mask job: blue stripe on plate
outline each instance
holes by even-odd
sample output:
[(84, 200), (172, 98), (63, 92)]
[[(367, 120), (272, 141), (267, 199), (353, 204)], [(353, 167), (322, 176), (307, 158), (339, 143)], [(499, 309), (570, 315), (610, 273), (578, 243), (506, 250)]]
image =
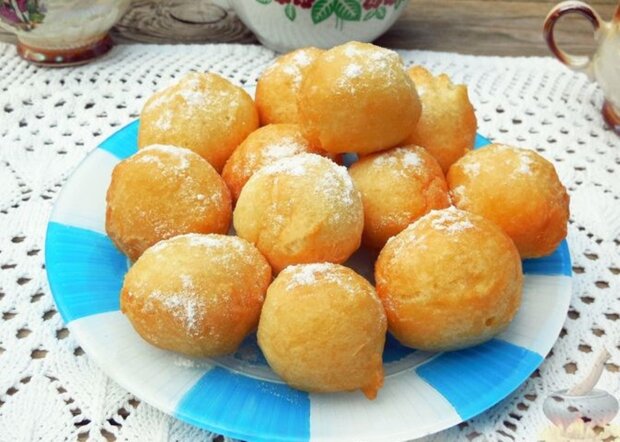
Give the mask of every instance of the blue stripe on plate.
[(567, 242), (563, 240), (554, 253), (548, 256), (540, 258), (523, 260), (523, 272), (528, 274), (551, 275), (559, 275), (572, 276), (572, 267), (570, 254)]
[(253, 436), (251, 441), (308, 441), (310, 437), (310, 400), (307, 393), (295, 390), (283, 384), (262, 381), (232, 372), (222, 367), (215, 367), (204, 375), (181, 399), (174, 415), (183, 420), (212, 431), (220, 432), (230, 437), (245, 439), (250, 435), (260, 435), (258, 440)]
[(476, 132), (476, 136), (474, 144), (474, 149), (476, 149), (491, 144), (491, 141), (477, 133)]
[(137, 152), (138, 147), (137, 143), (138, 135), (139, 119), (134, 121), (109, 137), (101, 143), (99, 147), (111, 153), (120, 159), (124, 159)]
[(90, 315), (119, 310), (119, 294), (127, 268), (127, 260), (115, 247), (107, 236), (88, 230), (57, 223), (50, 222), (47, 229), (45, 257), (49, 283), (58, 309), (65, 323)]
[(486, 410), (504, 398), (516, 389), (539, 366), (543, 359), (540, 355), (521, 347), (496, 339), (494, 339), (478, 346), (462, 350), (444, 353), (416, 369), (417, 374), (434, 388), (448, 400), (462, 418), (466, 420)]

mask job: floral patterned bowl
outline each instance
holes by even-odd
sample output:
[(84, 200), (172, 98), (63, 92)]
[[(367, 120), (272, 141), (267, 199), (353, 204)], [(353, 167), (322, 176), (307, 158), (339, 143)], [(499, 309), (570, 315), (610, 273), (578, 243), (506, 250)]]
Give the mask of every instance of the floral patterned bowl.
[(352, 40), (365, 41), (372, 41), (389, 29), (405, 8), (409, 0), (227, 0), (244, 24), (250, 28), (264, 45), (279, 52), (284, 52), (301, 47), (311, 46), (327, 48)]
[(101, 55), (112, 47), (112, 42), (107, 33), (129, 7), (130, 0), (0, 0), (0, 26), (16, 34), (18, 39), (18, 52), (24, 58), (35, 63), (54, 66), (79, 64)]

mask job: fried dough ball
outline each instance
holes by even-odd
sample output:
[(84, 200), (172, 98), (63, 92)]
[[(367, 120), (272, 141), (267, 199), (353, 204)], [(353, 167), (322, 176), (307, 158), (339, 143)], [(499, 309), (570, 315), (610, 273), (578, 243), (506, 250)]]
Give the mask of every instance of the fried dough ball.
[(326, 51), (314, 63), (304, 77), (299, 95), (300, 122), (307, 138), (328, 152), (335, 153), (352, 152), (366, 154), (396, 146), (409, 136), (420, 115), (420, 105), (414, 84), (407, 74), (398, 53), (366, 43), (350, 42)]
[(404, 345), (427, 351), (448, 351), (475, 345), (490, 339), (505, 329), (514, 317), (520, 304), (523, 281), (520, 257), (511, 239), (495, 224), (478, 215), (452, 208), (428, 213), (389, 241), (380, 254), (376, 264), (375, 275), (378, 293), (386, 310), (390, 332)]
[(438, 163), (426, 150), (418, 146), (410, 145), (376, 153), (365, 157), (350, 166), (349, 172), (356, 187), (361, 193), (364, 209), (364, 222), (363, 241), (368, 247), (381, 248), (389, 238), (399, 233), (411, 223), (432, 209), (446, 208), (450, 205), (446, 181)]
[(337, 264), (322, 263), (289, 266), (277, 277), (268, 289), (258, 328), (258, 343), (272, 369), (294, 388), (314, 392), (328, 392), (362, 390), (369, 399), (374, 399), (383, 383), (382, 355), (387, 327), (385, 313), (373, 287), (369, 282), (349, 268)]
[(422, 106), (422, 113), (413, 131), (406, 142), (424, 147), (436, 158), (445, 174), (453, 163), (473, 148), (476, 136), (477, 122), (473, 107), (469, 100), (467, 87), (461, 84), (457, 85), (453, 84), (448, 76), (444, 74), (435, 77), (427, 70), (419, 66), (414, 66), (408, 72), (416, 87)]
[(498, 144), (494, 144), (469, 153), (451, 167), (447, 178), (453, 202), (457, 207), (483, 216), (499, 225), (514, 241), (522, 258), (535, 258), (551, 254), (567, 234), (567, 224), (569, 217), (569, 197), (552, 164), (534, 151)]
[(262, 72), (258, 79), (255, 98), (261, 125), (281, 123), (298, 123), (300, 119), (297, 104), (298, 93), (304, 76), (312, 64), (324, 51), (313, 47), (309, 47), (296, 50), (281, 56), (270, 66)]
[(322, 262), (342, 263), (359, 247), (363, 228), (363, 211), (361, 198), (345, 168), (324, 157), (315, 154), (305, 153), (279, 160), (262, 168), (251, 177), (241, 192), (233, 216), (234, 227), (238, 235), (256, 245), (268, 260), (276, 273), (291, 264)]
[(279, 159), (306, 152), (321, 153), (320, 149), (314, 148), (303, 136), (298, 125), (294, 124), (272, 124), (260, 128), (248, 136), (244, 142), (235, 150), (223, 169), (222, 176), (231, 191), (234, 200), (238, 199), (241, 190), (248, 180), (258, 169)]
[(191, 149), (203, 157), (219, 172), (236, 147), (252, 132), (258, 127), (258, 114), (251, 97), (240, 87), (234, 85), (227, 80), (213, 73), (200, 73), (192, 72), (183, 77), (178, 83), (157, 92), (146, 102), (141, 112), (138, 139), (139, 148), (152, 144), (171, 144)]
[(122, 161), (114, 168), (110, 185), (107, 192), (106, 231), (116, 246), (134, 262), (146, 249), (161, 240), (185, 233), (226, 233), (230, 225), (232, 210), (230, 193), (224, 182), (211, 165), (197, 154), (187, 149), (164, 145), (154, 145), (143, 148), (134, 155)]
[(160, 348), (192, 356), (215, 356), (234, 352), (247, 334), (254, 330), (257, 325), (266, 291), (271, 281), (271, 270), (267, 262), (254, 246), (239, 237), (211, 234), (186, 234), (162, 241), (147, 250), (129, 270), (126, 275), (121, 293), (121, 309), (144, 340)]

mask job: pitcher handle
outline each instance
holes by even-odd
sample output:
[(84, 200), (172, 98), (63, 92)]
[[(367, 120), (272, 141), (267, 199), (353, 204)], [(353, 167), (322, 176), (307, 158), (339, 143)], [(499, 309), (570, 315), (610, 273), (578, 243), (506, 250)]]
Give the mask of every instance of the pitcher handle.
[(584, 72), (591, 76), (591, 58), (587, 56), (579, 56), (570, 54), (559, 48), (555, 40), (554, 29), (557, 22), (561, 17), (567, 14), (577, 14), (583, 16), (590, 22), (593, 27), (595, 38), (603, 22), (598, 14), (586, 3), (579, 1), (565, 1), (556, 5), (548, 14), (544, 22), (543, 33), (546, 42), (554, 56), (561, 62), (574, 70)]

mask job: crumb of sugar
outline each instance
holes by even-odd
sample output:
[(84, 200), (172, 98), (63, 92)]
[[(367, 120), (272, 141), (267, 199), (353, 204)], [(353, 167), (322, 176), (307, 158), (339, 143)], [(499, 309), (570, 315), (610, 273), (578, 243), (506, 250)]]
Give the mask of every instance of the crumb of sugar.
[(471, 229), (475, 227), (467, 218), (466, 212), (461, 211), (451, 206), (450, 208), (441, 210), (432, 210), (427, 216), (430, 218), (431, 226), (434, 230), (444, 231), (448, 233), (454, 233)]
[(192, 106), (204, 106), (207, 102), (205, 95), (202, 92), (193, 90), (183, 89), (179, 93), (185, 101), (187, 105)]
[(217, 248), (224, 247), (230, 244), (237, 243), (232, 238), (225, 235), (209, 234), (205, 234), (191, 233), (189, 234), (181, 235), (180, 238), (187, 238), (191, 247), (210, 247)]
[(302, 73), (298, 66), (294, 64), (286, 64), (282, 70), (282, 72), (293, 78), (292, 79), (294, 88), (298, 90), (301, 85), (302, 79)]
[(402, 161), (405, 167), (411, 167), (415, 168), (422, 165), (422, 160), (418, 154), (418, 153), (408, 149), (399, 148), (397, 151), (404, 151), (402, 158)]
[(373, 160), (374, 164), (380, 167), (388, 167), (395, 171), (395, 167), (401, 164), (408, 170), (419, 168), (423, 163), (422, 159), (417, 152), (410, 149), (400, 147), (402, 148), (396, 148), (384, 153), (377, 155)]
[(163, 131), (166, 131), (172, 128), (172, 111), (169, 109), (165, 109), (161, 114), (155, 122), (155, 126), (159, 129)]
[(456, 202), (460, 204), (465, 204), (467, 203), (467, 199), (465, 195), (465, 188), (463, 185), (459, 185), (450, 191), (451, 201)]
[(344, 75), (349, 78), (354, 78), (360, 76), (362, 73), (362, 68), (359, 64), (355, 63), (351, 63), (346, 66), (344, 70)]
[(472, 177), (473, 177), (477, 176), (480, 172), (481, 166), (479, 162), (468, 162), (470, 163), (466, 163), (463, 167), (464, 172), (468, 175)]
[(361, 50), (355, 46), (351, 45), (347, 45), (347, 46), (344, 50), (344, 52), (345, 56), (350, 57), (354, 57), (363, 54)]
[(299, 154), (280, 159), (261, 168), (256, 174), (256, 176), (283, 174), (291, 176), (302, 176), (306, 174), (308, 166), (319, 164), (321, 161), (321, 157), (314, 154)]
[(519, 173), (524, 174), (531, 174), (532, 170), (530, 166), (534, 163), (533, 159), (530, 156), (528, 152), (521, 152), (519, 156), (519, 166), (517, 170)]
[(277, 142), (269, 145), (265, 147), (262, 153), (264, 158), (270, 161), (274, 161), (291, 156), (304, 151), (304, 146), (303, 146), (291, 137), (284, 137)]
[(297, 51), (295, 55), (291, 59), (299, 66), (304, 67), (310, 65), (312, 61), (311, 57), (309, 56), (307, 51), (303, 49)]
[(190, 159), (193, 154), (191, 150), (185, 148), (168, 145), (155, 144), (146, 147), (139, 150), (136, 161), (141, 162), (153, 162), (157, 164), (161, 167), (172, 164), (162, 162), (159, 157), (149, 154), (155, 152), (165, 153), (171, 155), (176, 160), (176, 164), (172, 165), (178, 170), (184, 170), (189, 169)]
[(181, 321), (184, 327), (190, 335), (194, 335), (200, 332), (199, 327), (204, 317), (205, 309), (205, 305), (204, 301), (196, 297), (193, 281), (190, 275), (184, 274), (180, 276), (182, 282), (181, 287), (178, 291), (172, 293), (156, 290), (151, 292), (145, 304), (145, 309), (147, 311), (153, 307), (153, 301), (157, 301), (175, 318)]
[(312, 264), (308, 264), (294, 265), (287, 267), (286, 271), (293, 274), (286, 288), (288, 290), (298, 287), (298, 286), (311, 285), (317, 282), (317, 276), (324, 274), (330, 270), (335, 268), (336, 265), (332, 263), (316, 263)]

